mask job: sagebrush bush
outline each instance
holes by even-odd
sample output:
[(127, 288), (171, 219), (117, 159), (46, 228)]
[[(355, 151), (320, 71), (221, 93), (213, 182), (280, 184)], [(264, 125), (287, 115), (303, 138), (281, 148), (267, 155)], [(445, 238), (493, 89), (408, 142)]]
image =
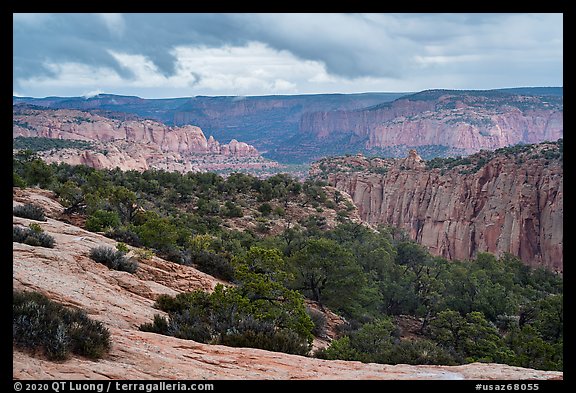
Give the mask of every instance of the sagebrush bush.
[(279, 329), (272, 323), (265, 321), (258, 320), (249, 315), (239, 321), (235, 326), (220, 337), (218, 344), (221, 344), (234, 347), (249, 347), (293, 354), (306, 355), (310, 349), (307, 342), (295, 332), (288, 329)]
[(13, 207), (13, 215), (24, 218), (31, 219), (39, 221), (47, 221), (44, 209), (40, 206), (29, 203)]
[(90, 258), (97, 262), (105, 265), (111, 269), (133, 273), (137, 270), (138, 266), (137, 262), (129, 258), (127, 258), (124, 252), (116, 250), (107, 246), (99, 246), (90, 250)]
[(306, 355), (310, 349), (308, 338), (292, 328), (288, 328), (286, 323), (281, 323), (279, 318), (268, 318), (260, 312), (248, 306), (249, 300), (242, 297), (236, 289), (229, 288), (223, 292), (221, 284), (213, 293), (198, 291), (178, 294), (174, 297), (167, 295), (161, 295), (157, 298), (155, 307), (167, 312), (167, 318), (156, 314), (152, 323), (147, 323), (140, 326), (140, 330), (167, 335), (199, 342), (239, 347), (250, 347), (295, 354)]
[(55, 244), (54, 238), (48, 234), (44, 233), (41, 229), (39, 230), (35, 227), (31, 227), (27, 228), (20, 226), (13, 226), (13, 242), (17, 242), (27, 244), (33, 246), (39, 246), (49, 248), (53, 248)]
[(81, 310), (67, 308), (60, 304), (50, 300), (40, 293), (34, 292), (13, 291), (13, 344), (21, 348), (44, 355), (51, 360), (64, 360), (70, 357), (71, 353), (94, 359), (102, 358), (110, 349), (110, 335), (108, 329), (100, 322), (92, 320)]

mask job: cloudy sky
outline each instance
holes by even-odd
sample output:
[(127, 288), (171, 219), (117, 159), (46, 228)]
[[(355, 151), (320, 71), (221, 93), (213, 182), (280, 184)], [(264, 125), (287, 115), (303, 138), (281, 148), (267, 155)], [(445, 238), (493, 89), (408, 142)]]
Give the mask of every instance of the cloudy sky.
[(467, 89), (484, 89), (525, 86), (563, 86), (563, 15), (557, 14), (280, 14), (13, 14), (13, 94), (23, 96), (76, 96), (108, 93), (158, 98), (204, 95), (252, 95), (366, 92), (370, 91), (399, 92), (417, 91), (434, 88)]

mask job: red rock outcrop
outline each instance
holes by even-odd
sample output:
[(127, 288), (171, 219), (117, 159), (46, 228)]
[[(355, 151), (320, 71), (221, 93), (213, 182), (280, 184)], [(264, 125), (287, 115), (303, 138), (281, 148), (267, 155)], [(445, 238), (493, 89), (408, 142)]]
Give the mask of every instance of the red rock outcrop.
[[(13, 348), (13, 378), (41, 380), (96, 380), (109, 379), (152, 380), (156, 379), (177, 380), (222, 379), (345, 379), (352, 380), (375, 379), (417, 379), (426, 380), (449, 379), (537, 379), (563, 379), (563, 372), (543, 371), (496, 364), (482, 364), (476, 363), (460, 366), (424, 366), (365, 364), (360, 362), (332, 361), (249, 348), (235, 348), (201, 343), (139, 331), (137, 326), (150, 321), (155, 313), (163, 314), (152, 305), (159, 294), (174, 294), (184, 291), (213, 289), (218, 280), (191, 267), (180, 265), (157, 258), (141, 261), (138, 270), (133, 274), (112, 270), (88, 258), (89, 249), (101, 245), (115, 246), (113, 240), (55, 219), (63, 208), (51, 199), (49, 193), (32, 189), (14, 189), (14, 205), (34, 201), (48, 207), (47, 211), (48, 221), (39, 223), (43, 230), (55, 238), (55, 248), (36, 247), (13, 242), (13, 288), (38, 291), (63, 304), (84, 309), (90, 317), (100, 321), (110, 330), (112, 345), (111, 352), (98, 362), (76, 357), (64, 362), (52, 362)], [(34, 220), (13, 217), (13, 224), (26, 226)]]
[(211, 136), (207, 139), (199, 127), (188, 125), (181, 127), (169, 127), (152, 120), (120, 120), (86, 112), (66, 109), (54, 110), (43, 110), (19, 107), (14, 109), (13, 122), (13, 137), (43, 137), (57, 139), (71, 139), (89, 141), (94, 145), (89, 149), (56, 149), (39, 152), (39, 156), (47, 162), (65, 162), (72, 165), (85, 165), (99, 169), (145, 170), (153, 168), (171, 171), (205, 171), (234, 168), (257, 169), (277, 166), (276, 162), (263, 159), (253, 146), (233, 139), (227, 144), (221, 144)]
[(251, 145), (233, 140), (228, 144), (221, 144), (212, 137), (207, 139), (199, 127), (188, 125), (180, 127), (170, 127), (152, 120), (129, 120), (123, 121), (81, 111), (65, 109), (55, 110), (42, 110), (18, 108), (13, 115), (13, 137), (44, 137), (58, 139), (72, 139), (103, 142), (119, 140), (158, 147), (159, 151), (178, 153), (182, 155), (211, 153), (237, 157), (258, 156), (258, 151)]
[(300, 132), (312, 138), (329, 140), (332, 134), (351, 133), (366, 139), (365, 145), (367, 149), (400, 145), (412, 146), (441, 145), (461, 149), (469, 153), (476, 152), (482, 149), (494, 149), (519, 143), (534, 143), (561, 138), (563, 133), (563, 105), (561, 97), (544, 97), (504, 94), (496, 94), (492, 92), (469, 94), (465, 92), (441, 91), (426, 91), (385, 104), (361, 110), (347, 111), (311, 112), (303, 115), (300, 124)]
[(563, 272), (563, 169), (561, 160), (548, 160), (542, 155), (544, 150), (552, 148), (550, 144), (541, 144), (530, 151), (517, 157), (507, 157), (503, 154), (496, 155), (476, 171), (461, 166), (450, 169), (427, 169), (415, 151), (411, 151), (408, 158), (400, 160), (389, 160), (385, 174), (370, 172), (370, 160), (361, 156), (342, 158), (347, 167), (360, 168), (353, 171), (334, 171), (328, 174), (328, 183), (351, 196), (363, 220), (371, 224), (384, 224), (404, 228), (414, 240), (426, 246), (433, 254), (452, 259), (471, 259), (480, 251), (500, 255), (510, 253), (519, 257), (526, 263), (533, 266), (542, 266), (554, 271)]

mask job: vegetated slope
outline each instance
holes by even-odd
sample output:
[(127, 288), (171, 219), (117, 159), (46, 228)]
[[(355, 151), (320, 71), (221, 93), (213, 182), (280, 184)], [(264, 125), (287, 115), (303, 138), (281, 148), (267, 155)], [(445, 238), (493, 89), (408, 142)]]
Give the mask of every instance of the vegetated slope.
[[(14, 188), (14, 206), (24, 203), (34, 203), (44, 206), (48, 219), (41, 224), (44, 231), (56, 239), (55, 249), (47, 249), (13, 242), (13, 286), (15, 290), (37, 291), (64, 305), (85, 310), (90, 317), (103, 323), (110, 332), (111, 352), (97, 362), (76, 356), (64, 362), (53, 362), (15, 348), (13, 354), (13, 378), (18, 379), (186, 379), (190, 380), (207, 379), (423, 379), (562, 379), (562, 372), (545, 371), (488, 363), (476, 363), (460, 366), (423, 366), (368, 364), (357, 362), (331, 361), (248, 348), (234, 348), (217, 345), (211, 345), (139, 331), (138, 326), (150, 320), (154, 314), (163, 313), (152, 306), (159, 295), (173, 295), (193, 290), (211, 291), (219, 281), (191, 267), (169, 262), (155, 256), (141, 258), (138, 270), (133, 274), (111, 270), (91, 260), (88, 255), (93, 247), (107, 245), (114, 248), (116, 241), (63, 222), (57, 219), (65, 208), (53, 199), (55, 195), (44, 190)], [(35, 221), (14, 216), (14, 225), (27, 226)], [(137, 254), (137, 248), (130, 252)]]
[[(509, 254), (497, 257), (482, 253), (468, 261), (450, 261), (432, 256), (425, 248), (410, 241), (400, 229), (387, 227), (369, 228), (358, 221), (352, 204), (345, 194), (314, 181), (300, 182), (281, 174), (263, 180), (241, 173), (224, 178), (212, 173), (178, 173), (162, 171), (143, 171), (98, 170), (83, 166), (49, 165), (27, 154), (14, 155), (13, 176), (16, 194), (21, 187), (36, 186), (52, 189), (65, 208), (61, 219), (116, 240), (118, 252), (130, 246), (148, 249), (135, 255), (154, 255), (184, 266), (196, 268), (231, 283), (208, 295), (203, 291), (156, 298), (155, 309), (164, 311), (138, 326), (147, 331), (208, 344), (215, 343), (305, 354), (312, 335), (325, 336), (324, 329), (334, 325), (305, 308), (314, 303), (317, 309), (329, 308), (347, 320), (328, 336), (336, 339), (323, 350), (311, 354), (327, 359), (357, 360), (387, 364), (454, 365), (480, 361), (548, 370), (563, 370), (562, 277), (542, 269), (530, 269)], [(28, 223), (32, 231), (49, 228), (50, 222), (33, 224), (15, 217), (14, 240), (20, 248), (19, 227)], [(139, 276), (147, 262), (141, 262), (136, 271), (111, 273)], [(52, 252), (60, 250), (60, 241), (56, 239)], [(37, 197), (36, 202), (48, 206), (53, 205)], [(418, 327), (406, 329), (405, 320)], [(41, 218), (33, 208), (23, 209)]]
[[(120, 113), (103, 113), (111, 118), (83, 111), (64, 109), (56, 110), (32, 108), (18, 105), (13, 107), (13, 138), (45, 138), (91, 142), (80, 145), (46, 142), (45, 145), (52, 145), (55, 149), (40, 149), (45, 160), (49, 162), (65, 162), (76, 165), (82, 164), (98, 168), (115, 168), (144, 170), (150, 168), (158, 168), (183, 171), (198, 170), (214, 170), (230, 168), (260, 168), (268, 166), (274, 167), (276, 163), (264, 160), (253, 146), (234, 140), (227, 144), (221, 144), (211, 136), (207, 139), (201, 129), (195, 126), (169, 127), (156, 121), (139, 119), (132, 115), (124, 116)], [(24, 140), (16, 144), (25, 145)], [(25, 141), (30, 144), (30, 140)]]
[(395, 101), (357, 110), (324, 111), (304, 114), (300, 124), (300, 141), (305, 141), (314, 146), (328, 145), (346, 140), (359, 148), (361, 152), (379, 154), (396, 146), (432, 150), (436, 155), (422, 155), (426, 158), (457, 152), (473, 153), (483, 149), (495, 149), (519, 143), (534, 143), (561, 138), (563, 133), (563, 105), (562, 88), (551, 91), (544, 89), (513, 89), (478, 91), (430, 90), (399, 98)]
[(328, 158), (315, 163), (311, 172), (352, 197), (362, 219), (374, 225), (383, 224), (397, 226), (407, 230), (411, 238), (428, 247), (433, 254), (452, 259), (471, 259), (479, 252), (490, 252), (499, 255), (510, 253), (519, 257), (527, 264), (563, 272), (563, 145), (560, 141), (502, 148), (493, 152), (485, 151), (466, 157), (424, 161), (412, 150), (407, 158), (400, 160), (357, 157)]

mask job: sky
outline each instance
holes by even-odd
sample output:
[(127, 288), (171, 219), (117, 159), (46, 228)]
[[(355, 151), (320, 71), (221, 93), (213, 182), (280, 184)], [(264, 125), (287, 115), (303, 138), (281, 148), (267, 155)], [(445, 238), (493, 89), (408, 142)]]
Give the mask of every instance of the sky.
[(388, 92), (414, 92), (429, 89), (485, 89), (533, 86), (563, 86), (563, 15), (551, 13), (462, 14), (420, 13), (396, 14), (277, 13), (273, 14), (207, 14), (203, 13), (175, 14), (112, 14), (28, 13), (13, 15), (13, 94), (17, 96), (91, 96), (102, 93), (138, 96), (144, 98), (190, 97), (199, 95), (214, 96), (243, 96), (285, 94)]

